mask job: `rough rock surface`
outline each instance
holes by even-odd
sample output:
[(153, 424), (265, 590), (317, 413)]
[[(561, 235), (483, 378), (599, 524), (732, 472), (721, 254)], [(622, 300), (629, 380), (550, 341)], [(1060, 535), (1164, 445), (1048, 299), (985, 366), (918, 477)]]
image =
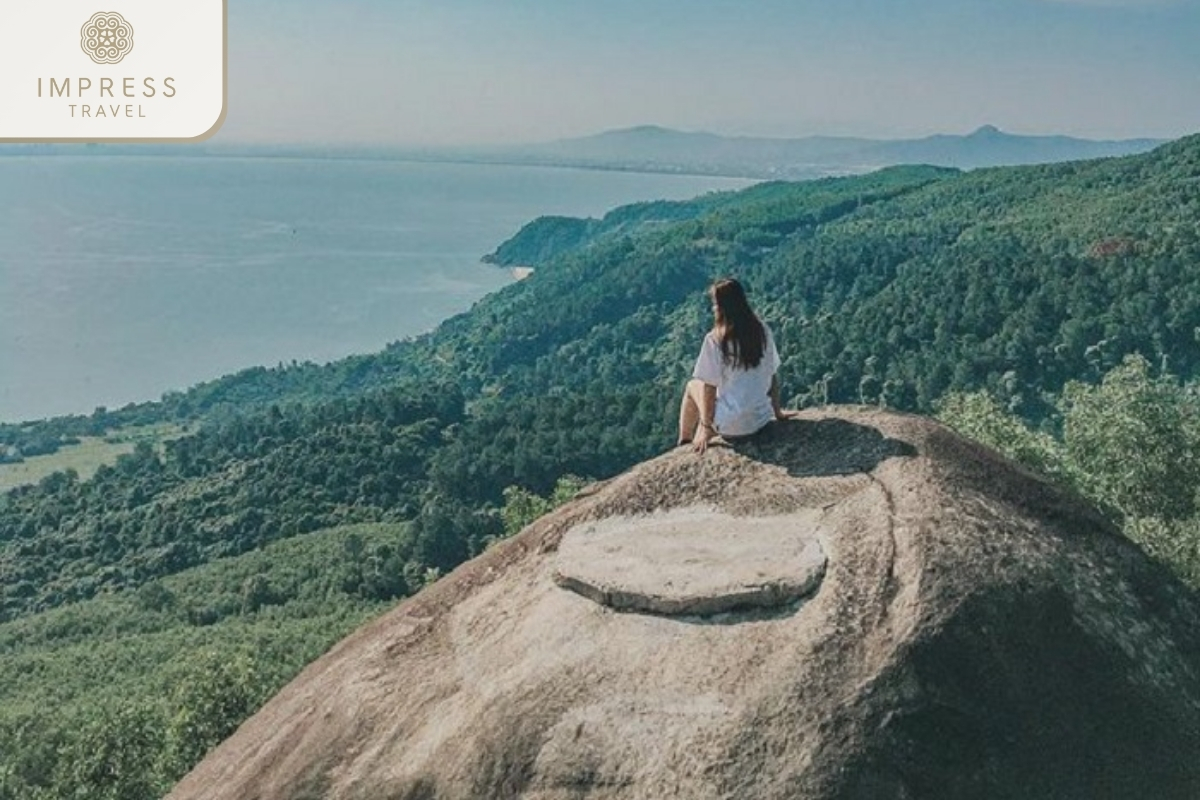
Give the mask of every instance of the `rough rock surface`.
[[(744, 442), (699, 456), (679, 448), (592, 489), (356, 632), (303, 672), (178, 785), (170, 798), (404, 800), (593, 800), (862, 798), (1200, 798), (1200, 601), (1086, 507), (996, 455), (925, 419), (870, 410), (838, 409), (804, 414)], [(707, 507), (736, 542), (739, 519), (815, 536), (827, 560), (815, 593), (775, 608), (674, 615), (614, 609), (556, 584), (562, 538), (615, 519), (626, 528)]]

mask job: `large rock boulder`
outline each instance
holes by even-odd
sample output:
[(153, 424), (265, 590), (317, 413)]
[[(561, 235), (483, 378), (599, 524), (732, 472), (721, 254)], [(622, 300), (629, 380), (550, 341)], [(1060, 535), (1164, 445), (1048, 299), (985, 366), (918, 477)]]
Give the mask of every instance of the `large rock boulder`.
[(1194, 594), (1159, 568), (1080, 500), (1052, 488), (1015, 465), (928, 420), (870, 410), (807, 412), (752, 439), (697, 455), (682, 447), (597, 486), (355, 633), (307, 669), (177, 786), (171, 798), (249, 800), (455, 800), (907, 798), (1200, 798), (1200, 604)]

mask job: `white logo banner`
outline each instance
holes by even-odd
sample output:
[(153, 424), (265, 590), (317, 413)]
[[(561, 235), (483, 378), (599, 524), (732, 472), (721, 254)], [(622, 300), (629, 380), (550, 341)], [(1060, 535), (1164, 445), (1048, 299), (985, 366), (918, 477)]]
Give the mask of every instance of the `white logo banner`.
[(159, 0), (40, 0), (5, 4), (6, 28), (11, 34), (0, 50), (0, 141), (14, 142), (132, 142), (198, 140), (213, 135), (224, 120), (226, 105), (226, 0), (188, 0), (182, 3)]

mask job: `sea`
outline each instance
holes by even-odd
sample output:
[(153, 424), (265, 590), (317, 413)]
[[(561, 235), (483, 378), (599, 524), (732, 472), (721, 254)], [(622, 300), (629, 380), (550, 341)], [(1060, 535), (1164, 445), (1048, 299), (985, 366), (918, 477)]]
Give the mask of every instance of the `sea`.
[(32, 420), (149, 400), (246, 367), (303, 361), (325, 362), (352, 354), (375, 352), (388, 343), (421, 333), (516, 279), (511, 271), (479, 261), (526, 223), (541, 215), (598, 216), (619, 205), (642, 200), (690, 198), (710, 191), (743, 188), (750, 180), (541, 167), (366, 160), (247, 157), (0, 155), (0, 423)]

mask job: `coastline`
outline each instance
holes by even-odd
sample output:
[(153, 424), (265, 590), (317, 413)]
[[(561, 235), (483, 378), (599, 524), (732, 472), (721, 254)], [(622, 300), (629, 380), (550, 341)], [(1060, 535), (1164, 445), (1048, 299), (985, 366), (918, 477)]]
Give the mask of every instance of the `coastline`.
[[(91, 414), (96, 407), (156, 402), (163, 395), (250, 369), (300, 361), (321, 364), (381, 351), (390, 343), (427, 332), (486, 296), (526, 277), (535, 261), (520, 258), (497, 269), (480, 267), (479, 254), (493, 250), (528, 222), (548, 214), (584, 218), (653, 198), (682, 200), (744, 183), (738, 180), (508, 167), (409, 165), (385, 162), (324, 161), (319, 169), (281, 159), (163, 157), (0, 157), (0, 196), (21, 219), (2, 237), (6, 251), (23, 257), (0, 261), (0, 282), (9, 305), (6, 323), (23, 338), (2, 348), (18, 381), (0, 385), (0, 424)], [(187, 255), (185, 268), (160, 270), (150, 258), (136, 257), (137, 269), (122, 267), (144, 244), (148, 230), (169, 236), (173, 252)], [(44, 231), (67, 223), (81, 228), (61, 252), (49, 246)], [(94, 183), (102, 179), (121, 186), (98, 211), (89, 200)], [(417, 292), (422, 300), (397, 313), (396, 300)], [(110, 217), (138, 221), (109, 231), (104, 222)], [(240, 186), (237, 203), (222, 199), (229, 186)], [(79, 320), (86, 319), (97, 333), (82, 335)], [(333, 251), (339, 268), (326, 268)]]

